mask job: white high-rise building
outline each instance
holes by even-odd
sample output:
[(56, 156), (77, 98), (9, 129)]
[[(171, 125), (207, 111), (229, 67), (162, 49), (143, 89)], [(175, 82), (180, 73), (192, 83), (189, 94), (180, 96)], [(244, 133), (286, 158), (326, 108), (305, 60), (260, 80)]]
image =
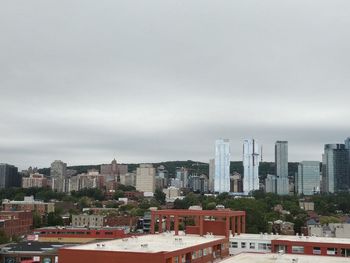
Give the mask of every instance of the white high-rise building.
[(243, 161), (244, 171), (243, 190), (245, 194), (249, 194), (250, 192), (255, 190), (259, 190), (259, 149), (257, 141), (253, 139), (246, 139), (245, 141), (244, 139), (243, 150)]
[(215, 147), (215, 170), (214, 187), (214, 191), (219, 193), (228, 192), (230, 191), (230, 147), (229, 140), (227, 139), (218, 139), (220, 140), (216, 140)]

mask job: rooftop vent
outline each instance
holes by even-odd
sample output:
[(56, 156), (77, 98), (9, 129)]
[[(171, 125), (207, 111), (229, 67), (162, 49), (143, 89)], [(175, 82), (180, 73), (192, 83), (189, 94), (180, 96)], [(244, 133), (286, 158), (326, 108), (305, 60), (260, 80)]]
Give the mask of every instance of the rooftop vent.
[(148, 248), (148, 244), (147, 243), (145, 244), (141, 244), (141, 248)]

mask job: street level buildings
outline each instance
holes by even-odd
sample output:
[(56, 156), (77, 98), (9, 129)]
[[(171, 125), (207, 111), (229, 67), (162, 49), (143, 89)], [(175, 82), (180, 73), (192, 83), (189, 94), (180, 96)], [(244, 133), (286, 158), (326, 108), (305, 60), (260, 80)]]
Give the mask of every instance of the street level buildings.
[(214, 187), (214, 191), (219, 193), (228, 192), (230, 191), (230, 144), (228, 139), (218, 139), (220, 140), (216, 140), (215, 147), (215, 170)]
[(243, 163), (244, 169), (243, 186), (243, 190), (246, 195), (247, 195), (253, 191), (258, 190), (259, 190), (259, 149), (257, 141), (253, 139), (245, 139), (243, 145)]

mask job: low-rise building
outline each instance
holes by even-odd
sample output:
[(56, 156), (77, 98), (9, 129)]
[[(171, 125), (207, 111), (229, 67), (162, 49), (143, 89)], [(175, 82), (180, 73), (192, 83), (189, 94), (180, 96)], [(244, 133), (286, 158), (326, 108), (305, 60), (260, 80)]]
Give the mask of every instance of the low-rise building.
[(89, 228), (81, 227), (45, 227), (43, 228), (35, 229), (33, 233), (34, 233), (35, 239), (44, 242), (81, 243), (91, 242), (95, 240), (106, 240), (122, 238), (126, 237), (128, 233), (128, 229), (123, 227), (103, 227), (95, 228), (87, 227)]
[(3, 231), (8, 238), (21, 236), (30, 233), (33, 227), (33, 213), (30, 211), (1, 211), (0, 214), (0, 231)]
[(0, 250), (0, 261), (6, 263), (15, 263), (19, 262), (28, 263), (35, 263), (39, 262), (46, 263), (53, 263), (58, 262), (58, 250), (61, 248), (72, 245), (73, 244), (65, 244), (54, 242), (49, 243), (45, 242), (29, 241), (31, 242), (26, 242), (14, 243), (3, 246)]
[(340, 238), (320, 237), (302, 236), (299, 235), (295, 236), (288, 235), (286, 236), (282, 235), (264, 234), (241, 234), (241, 235), (230, 236), (230, 255), (236, 255), (242, 253), (275, 253), (313, 255), (331, 256), (350, 257), (350, 239)]
[(44, 215), (51, 212), (54, 212), (55, 208), (55, 203), (51, 202), (45, 202), (36, 200), (35, 201), (33, 196), (28, 196), (24, 198), (24, 201), (13, 201), (6, 199), (3, 200), (2, 205), (2, 210), (5, 211), (34, 211), (40, 214), (40, 215)]
[(315, 224), (313, 225), (308, 225), (308, 233), (310, 236), (325, 237), (347, 238), (350, 238), (350, 224), (346, 223), (330, 223), (326, 225)]
[(308, 263), (312, 262), (325, 263), (344, 263), (349, 262), (349, 259), (336, 257), (324, 256), (296, 255), (298, 254), (289, 255), (291, 254), (273, 254), (271, 253), (265, 254), (247, 253), (243, 253), (223, 260), (221, 263), (253, 263), (251, 262), (258, 263), (277, 263), (282, 262), (289, 263)]
[(95, 243), (60, 249), (59, 254), (60, 263), (87, 262), (122, 263), (126, 262), (131, 263), (171, 263), (190, 262), (203, 263), (217, 261), (228, 256), (228, 239), (224, 236), (216, 236), (212, 235), (208, 236), (190, 235), (174, 235), (170, 232), (156, 235), (144, 235), (133, 238), (127, 238), (104, 242)]
[(79, 214), (81, 215), (72, 215), (72, 226), (75, 227), (101, 227), (105, 225), (105, 220), (104, 222), (105, 216), (101, 215), (97, 215), (93, 214), (94, 215), (83, 214)]

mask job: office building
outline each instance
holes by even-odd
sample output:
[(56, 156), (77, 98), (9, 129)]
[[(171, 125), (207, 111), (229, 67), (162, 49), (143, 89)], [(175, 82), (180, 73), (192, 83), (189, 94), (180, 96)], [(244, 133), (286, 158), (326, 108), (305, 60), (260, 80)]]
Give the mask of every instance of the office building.
[(253, 191), (258, 190), (259, 190), (259, 148), (256, 140), (252, 139), (245, 139), (243, 145), (243, 164), (244, 168), (243, 187), (243, 192), (247, 195)]
[(322, 188), (323, 192), (328, 193), (332, 193), (344, 191), (349, 191), (349, 151), (344, 144), (326, 144), (324, 148), (323, 160), (322, 167)]
[(21, 176), (18, 172), (18, 168), (12, 165), (8, 164), (4, 164), (0, 163), (0, 189), (2, 189), (12, 187), (21, 187), (22, 181), (21, 182), (22, 177)]
[(276, 193), (280, 195), (288, 195), (289, 193), (289, 189), (288, 168), (288, 141), (277, 141), (275, 144), (275, 162), (276, 172), (275, 174), (277, 178), (276, 179)]
[(276, 176), (279, 177), (288, 177), (288, 141), (277, 141), (275, 144), (275, 158), (276, 172)]
[(154, 193), (155, 189), (155, 178), (156, 170), (153, 166), (152, 164), (139, 164), (141, 165), (137, 168), (136, 179), (136, 190), (140, 191), (141, 192), (150, 192)]
[(230, 191), (230, 144), (228, 139), (218, 139), (220, 140), (216, 140), (215, 147), (215, 168), (214, 187), (214, 191), (219, 193), (228, 192)]
[(320, 192), (320, 162), (316, 161), (303, 161), (299, 163), (298, 168), (298, 172), (296, 180), (296, 192), (297, 194), (308, 195), (312, 195)]

